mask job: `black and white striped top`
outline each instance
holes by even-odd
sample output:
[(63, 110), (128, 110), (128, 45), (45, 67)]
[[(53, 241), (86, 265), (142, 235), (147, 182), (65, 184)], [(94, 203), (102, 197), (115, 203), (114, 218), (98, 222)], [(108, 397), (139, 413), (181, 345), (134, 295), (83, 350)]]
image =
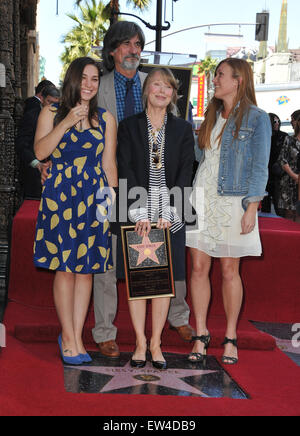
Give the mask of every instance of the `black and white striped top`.
[[(147, 202), (147, 209), (136, 209), (130, 212), (135, 222), (144, 219), (148, 219), (152, 222), (157, 222), (159, 217), (166, 219), (172, 224), (170, 229), (172, 233), (179, 231), (184, 225), (176, 213), (176, 208), (170, 206), (170, 198), (167, 186), (166, 187), (165, 167), (164, 158), (165, 136), (165, 132), (167, 120), (167, 113), (165, 116), (164, 122), (160, 130), (155, 132), (146, 111), (146, 114), (148, 131), (149, 153), (150, 166), (149, 173), (149, 186)], [(155, 156), (155, 145), (161, 159), (160, 161), (162, 165), (160, 169), (157, 169), (153, 163), (153, 160)]]

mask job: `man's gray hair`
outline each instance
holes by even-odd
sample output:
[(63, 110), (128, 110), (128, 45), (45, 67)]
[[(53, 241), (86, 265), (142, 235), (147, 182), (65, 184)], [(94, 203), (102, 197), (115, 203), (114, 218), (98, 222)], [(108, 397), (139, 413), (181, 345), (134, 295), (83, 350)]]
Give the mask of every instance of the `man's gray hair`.
[(106, 70), (111, 71), (113, 70), (115, 66), (113, 57), (110, 53), (120, 46), (124, 41), (132, 39), (134, 36), (138, 35), (141, 45), (142, 51), (145, 44), (145, 38), (144, 34), (142, 30), (136, 23), (127, 21), (120, 21), (113, 24), (108, 30), (104, 38), (103, 43), (102, 57), (104, 66)]

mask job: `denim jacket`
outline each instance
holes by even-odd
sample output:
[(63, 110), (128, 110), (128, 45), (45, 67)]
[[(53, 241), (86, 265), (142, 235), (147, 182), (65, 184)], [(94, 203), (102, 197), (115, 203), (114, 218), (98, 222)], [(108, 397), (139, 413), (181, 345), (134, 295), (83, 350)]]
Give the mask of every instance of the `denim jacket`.
[[(234, 117), (231, 116), (222, 136), (218, 180), (218, 194), (222, 196), (245, 196), (242, 200), (242, 206), (246, 210), (250, 202), (256, 202), (262, 200), (267, 193), (265, 191), (268, 178), (268, 166), (270, 151), (272, 130), (270, 120), (268, 114), (252, 104), (248, 113), (244, 115), (237, 139), (234, 138), (235, 132), (235, 126)], [(206, 154), (202, 153), (200, 159), (199, 168), (204, 160)]]

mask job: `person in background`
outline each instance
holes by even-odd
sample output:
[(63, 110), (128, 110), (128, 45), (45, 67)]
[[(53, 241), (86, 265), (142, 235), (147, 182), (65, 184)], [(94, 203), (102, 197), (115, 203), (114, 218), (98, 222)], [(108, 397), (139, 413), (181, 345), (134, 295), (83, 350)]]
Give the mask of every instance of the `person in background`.
[(35, 95), (27, 98), (24, 103), (24, 113), (27, 111), (41, 106), (42, 102), (42, 91), (45, 87), (50, 86), (56, 87), (55, 86), (51, 81), (45, 79), (38, 83), (38, 84), (35, 89)]
[[(112, 267), (111, 240), (108, 218), (108, 211), (113, 195), (112, 189), (118, 185), (116, 162), (116, 124), (113, 116), (107, 110), (97, 107), (97, 97), (100, 75), (98, 64), (93, 58), (81, 57), (73, 61), (67, 70), (62, 89), (62, 96), (60, 105), (45, 106), (40, 115), (36, 132), (34, 148), (37, 158), (42, 160), (51, 156), (52, 165), (49, 169), (49, 174), (44, 184), (37, 222), (34, 250), (34, 263), (36, 267), (49, 269), (55, 272), (53, 288), (55, 305), (62, 329), (58, 339), (61, 356), (64, 363), (76, 365), (92, 361), (83, 344), (82, 333), (92, 290), (92, 275), (103, 273)], [(100, 198), (103, 191), (112, 198)]]
[(60, 93), (59, 89), (54, 86), (50, 85), (49, 85), (45, 87), (44, 87), (41, 93), (41, 97), (42, 107), (47, 106), (45, 105), (50, 105), (54, 104), (59, 103), (60, 97)]
[[(105, 69), (108, 73), (101, 78), (98, 104), (112, 113), (118, 123), (129, 116), (143, 111), (142, 96), (142, 87), (147, 74), (138, 71), (142, 52), (145, 42), (145, 37), (141, 28), (136, 23), (121, 20), (110, 27), (104, 38), (102, 56)], [(97, 344), (102, 355), (112, 358), (117, 358), (120, 354), (119, 348), (116, 342), (117, 328), (113, 323), (117, 310), (116, 270), (113, 269), (102, 275), (94, 275), (94, 300), (95, 326), (92, 332), (94, 340)], [(183, 294), (177, 294), (176, 303), (172, 300), (168, 319), (171, 325), (180, 335), (185, 340), (191, 340), (193, 330), (188, 322), (190, 312), (185, 300), (185, 292), (182, 287)], [(113, 256), (116, 256), (117, 237), (113, 233), (112, 246)]]
[(33, 149), (35, 132), (38, 120), (42, 107), (58, 102), (60, 97), (60, 93), (58, 89), (48, 81), (44, 80), (36, 88), (37, 92), (35, 96), (26, 100), (24, 114), (21, 120), (15, 143), (16, 152), (20, 159), (20, 180), (24, 198), (29, 199), (40, 199), (42, 187), (41, 180), (41, 174), (44, 167), (47, 167), (47, 163), (39, 161), (36, 157)]
[(291, 115), (291, 123), (293, 127), (294, 131), (295, 129), (295, 125), (300, 115), (300, 110), (298, 110), (294, 111)]
[[(102, 55), (105, 73), (102, 77), (98, 97), (98, 104), (113, 114), (117, 124), (126, 116), (142, 111), (142, 85), (147, 75), (138, 71), (141, 53), (145, 43), (144, 33), (137, 24), (125, 21), (120, 21), (111, 26), (104, 37)], [(116, 341), (117, 329), (113, 322), (116, 316), (118, 299), (117, 294), (115, 267), (102, 275), (94, 276), (94, 304), (95, 326), (92, 331), (93, 337), (102, 355), (111, 358), (117, 358), (121, 355)], [(116, 239), (115, 230), (112, 225), (112, 249), (114, 264), (116, 264)], [(131, 85), (130, 94), (127, 90), (127, 83)], [(128, 106), (125, 108), (126, 95)]]
[(292, 113), (291, 120), (294, 130), (294, 136), (286, 136), (282, 149), (278, 158), (278, 161), (282, 167), (284, 173), (280, 180), (280, 189), (278, 205), (283, 211), (283, 217), (294, 221), (297, 219), (296, 212), (296, 204), (298, 196), (298, 183), (299, 171), (297, 167), (297, 164), (300, 151), (300, 111)]
[[(139, 209), (130, 211), (132, 222), (136, 223), (135, 230), (139, 236), (148, 236), (151, 229), (151, 223), (157, 222), (157, 228), (164, 229), (170, 229), (175, 287), (176, 294), (182, 295), (186, 293), (185, 272), (185, 226), (183, 217), (178, 215), (178, 205), (173, 204), (169, 197), (169, 191), (175, 187), (180, 188), (182, 195), (185, 187), (190, 186), (194, 156), (194, 140), (191, 123), (172, 115), (176, 107), (178, 84), (171, 71), (165, 68), (154, 68), (149, 74), (144, 84), (143, 95), (146, 111), (125, 119), (119, 124), (117, 154), (119, 179), (126, 179), (128, 192), (131, 188), (138, 187), (144, 188), (148, 195), (144, 205)], [(161, 336), (169, 311), (170, 297), (152, 299), (152, 334), (149, 347), (153, 367), (166, 370), (167, 364), (161, 350)], [(145, 333), (147, 299), (129, 300), (129, 309), (133, 326), (136, 334), (136, 348), (131, 360), (131, 366), (140, 368), (146, 365), (147, 340)], [(117, 276), (124, 279), (123, 255), (121, 237), (118, 238)], [(177, 310), (181, 316), (181, 301), (176, 298), (172, 298), (174, 309), (179, 302)]]
[(268, 194), (262, 201), (262, 206), (261, 211), (267, 213), (271, 213), (271, 205), (273, 201), (274, 208), (277, 215), (282, 216), (282, 211), (278, 208), (278, 204), (280, 184), (280, 179), (283, 173), (282, 169), (280, 165), (277, 161), (285, 139), (288, 134), (280, 130), (281, 122), (278, 116), (273, 113), (269, 113), (272, 129), (271, 149), (269, 163), (269, 176), (266, 191), (267, 189)]
[(296, 204), (296, 208), (297, 216), (296, 222), (300, 222), (300, 153), (298, 156), (298, 161), (297, 166), (299, 174), (298, 179), (298, 199)]
[(195, 363), (204, 360), (210, 340), (210, 334), (207, 327), (207, 316), (211, 295), (209, 272), (212, 258), (220, 258), (222, 277), (222, 292), (227, 322), (222, 360), (223, 364), (236, 364), (238, 360), (237, 325), (243, 298), (243, 289), (239, 269), (241, 256), (261, 256), (262, 249), (259, 234), (257, 214), (258, 205), (266, 194), (265, 190), (268, 177), (268, 168), (271, 140), (271, 126), (268, 114), (257, 107), (254, 88), (253, 73), (247, 61), (229, 57), (218, 65), (213, 82), (215, 87), (214, 96), (207, 109), (198, 136), (198, 143), (203, 152), (195, 180), (191, 198), (193, 206), (198, 213), (198, 229), (187, 230), (186, 244), (190, 249), (192, 262), (191, 285), (191, 293), (196, 323), (197, 335), (192, 339), (196, 342), (187, 359)]

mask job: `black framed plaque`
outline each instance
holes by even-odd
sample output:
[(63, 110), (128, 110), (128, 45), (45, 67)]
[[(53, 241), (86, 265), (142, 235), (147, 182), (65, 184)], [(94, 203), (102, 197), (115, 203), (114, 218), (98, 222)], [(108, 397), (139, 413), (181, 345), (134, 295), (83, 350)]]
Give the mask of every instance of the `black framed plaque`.
[(124, 260), (124, 264), (126, 284), (128, 300), (143, 299), (149, 299), (167, 297), (175, 297), (175, 291), (173, 275), (171, 251), (170, 234), (168, 229), (157, 229), (156, 224), (152, 224), (149, 235), (141, 237), (135, 231), (135, 226), (121, 226), (121, 232)]

